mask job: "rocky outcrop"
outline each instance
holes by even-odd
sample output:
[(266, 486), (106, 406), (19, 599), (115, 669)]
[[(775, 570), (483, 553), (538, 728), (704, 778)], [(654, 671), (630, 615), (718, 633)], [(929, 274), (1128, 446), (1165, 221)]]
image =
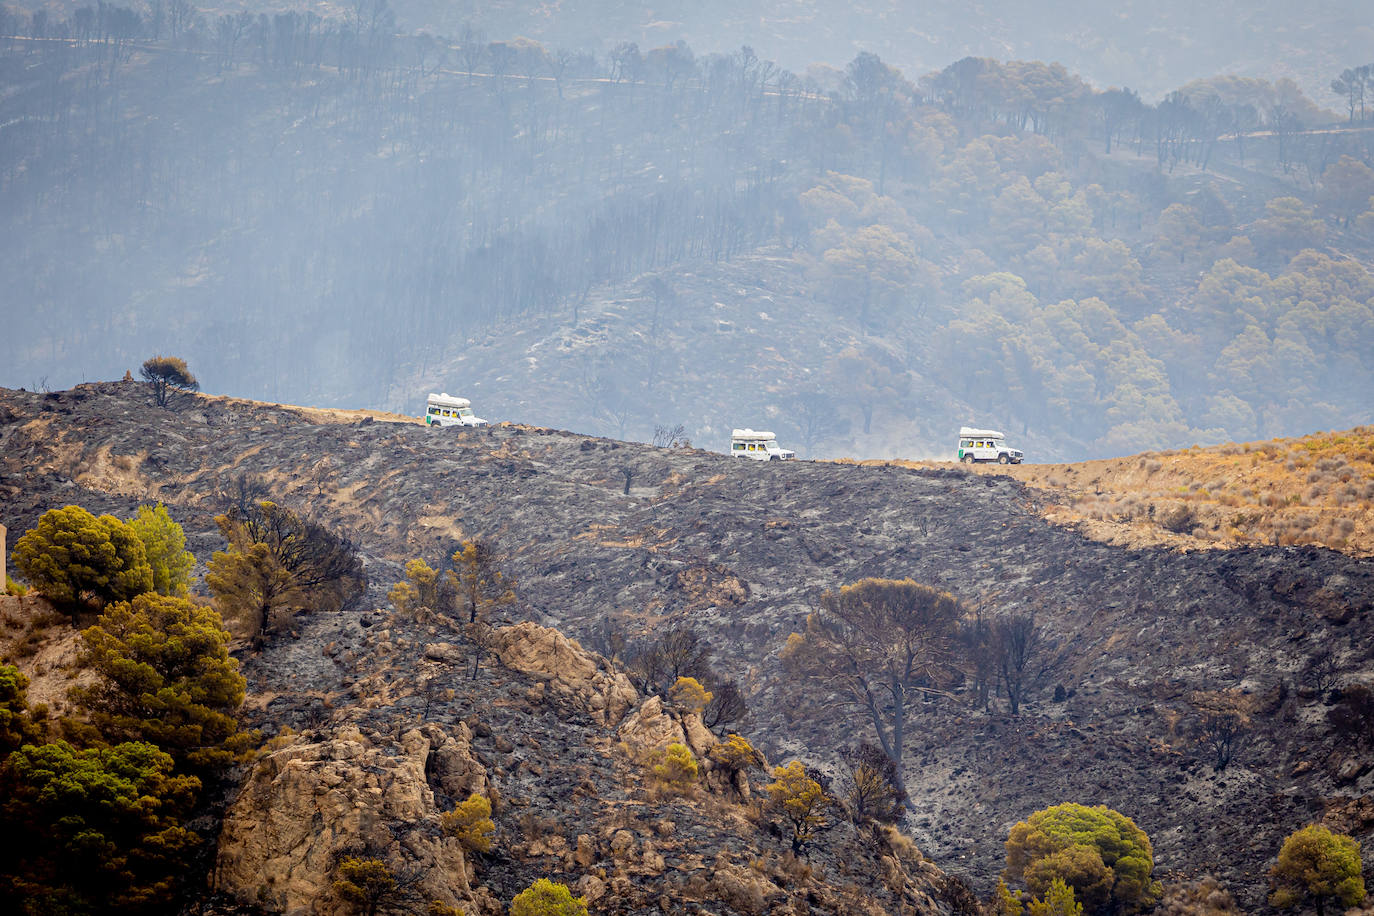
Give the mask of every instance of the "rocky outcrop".
[(637, 759), (647, 759), (673, 743), (687, 744), (687, 739), (682, 725), (664, 710), (661, 697), (655, 695), (648, 698), (624, 720), (618, 732), (620, 739), (630, 748), (631, 756)]
[(472, 888), (468, 864), (459, 842), (442, 834), (434, 791), (426, 776), (427, 768), (445, 793), (452, 796), (485, 788), (486, 772), (469, 751), (470, 736), (462, 726), (448, 730), (429, 725), (406, 732), (398, 742), (345, 726), (330, 734), (304, 734), (290, 739), (258, 761), (223, 821), (215, 880), (219, 892), (290, 916), (336, 912), (338, 904), (331, 889), (338, 859), (349, 855), (380, 859), (396, 874), (419, 874), (414, 890), (425, 901), (438, 900), (476, 914), (487, 904)]
[(495, 652), (505, 667), (548, 682), (548, 690), (575, 703), (588, 712), (599, 725), (615, 726), (639, 699), (638, 693), (623, 673), (610, 668), (603, 659), (582, 648), (580, 644), (556, 630), (528, 622), (497, 629)]

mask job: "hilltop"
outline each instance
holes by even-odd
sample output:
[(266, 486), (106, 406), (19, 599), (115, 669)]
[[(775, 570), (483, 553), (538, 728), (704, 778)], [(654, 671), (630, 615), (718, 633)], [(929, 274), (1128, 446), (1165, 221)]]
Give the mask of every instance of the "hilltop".
[[(1212, 871), (1249, 907), (1262, 898), (1265, 871), (1286, 833), (1317, 818), (1367, 841), (1374, 828), (1374, 771), (1326, 722), (1327, 690), (1313, 688), (1307, 674), (1317, 656), (1328, 654), (1335, 684), (1374, 680), (1367, 650), (1374, 622), (1374, 572), (1366, 560), (1327, 548), (1257, 544), (1203, 551), (1103, 543), (1045, 518), (1061, 497), (999, 472), (802, 462), (758, 465), (695, 449), (665, 449), (516, 425), (441, 431), (367, 416), (319, 414), (229, 399), (189, 398), (173, 412), (154, 408), (141, 385), (111, 382), (51, 394), (0, 391), (0, 499), (12, 533), (30, 527), (44, 510), (69, 503), (127, 516), (138, 503), (161, 499), (185, 529), (200, 559), (223, 546), (211, 520), (236, 475), (260, 478), (277, 501), (299, 507), (358, 543), (372, 585), (366, 613), (298, 621), (298, 634), (246, 660), (265, 726), (341, 723), (362, 716), (355, 704), (372, 702), (377, 723), (415, 721), (397, 697), (416, 688), (416, 671), (394, 664), (443, 639), (402, 630), (384, 614), (385, 592), (409, 558), (441, 563), (460, 537), (482, 536), (502, 547), (519, 582), (520, 617), (590, 643), (607, 621), (639, 639), (672, 624), (690, 624), (710, 642), (718, 665), (740, 683), (752, 711), (740, 728), (775, 762), (799, 757), (829, 768), (836, 749), (868, 728), (833, 697), (791, 677), (777, 655), (825, 591), (866, 576), (905, 577), (936, 585), (983, 612), (1033, 611), (1045, 633), (1042, 670), (1017, 717), (995, 696), (984, 710), (962, 692), (920, 708), (906, 773), (917, 809), (906, 824), (930, 859), (986, 893), (1003, 863), (1002, 841), (1010, 824), (1040, 807), (1068, 800), (1108, 804), (1132, 816), (1153, 838), (1160, 871), (1171, 881)], [(1229, 767), (1217, 772), (1190, 725), (1219, 696), (1244, 706), (1254, 738)], [(348, 656), (348, 684), (343, 691), (334, 657)], [(1074, 479), (1099, 473), (1079, 465)]]
[[(1049, 502), (1043, 509), (1046, 519), (1075, 527), (1092, 538), (1124, 546), (1164, 545), (1182, 549), (1255, 545), (1319, 545), (1365, 558), (1374, 555), (1374, 426), (1294, 438), (1174, 450), (1068, 464), (1029, 463), (1017, 466), (977, 466), (977, 473), (1008, 475), (1039, 490)], [(937, 467), (944, 463), (895, 460), (889, 463), (910, 468)]]

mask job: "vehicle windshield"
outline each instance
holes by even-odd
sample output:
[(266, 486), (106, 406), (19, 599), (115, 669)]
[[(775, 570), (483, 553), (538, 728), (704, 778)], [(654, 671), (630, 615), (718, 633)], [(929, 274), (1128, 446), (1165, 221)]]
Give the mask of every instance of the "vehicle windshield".
[(472, 408), (460, 408), (456, 411), (458, 416), (463, 417), (470, 417), (474, 415)]

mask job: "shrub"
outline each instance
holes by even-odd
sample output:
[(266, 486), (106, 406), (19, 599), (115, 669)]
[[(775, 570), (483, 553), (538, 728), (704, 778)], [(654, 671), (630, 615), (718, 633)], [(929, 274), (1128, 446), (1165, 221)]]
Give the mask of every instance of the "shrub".
[(681, 709), (692, 714), (700, 715), (713, 698), (712, 693), (704, 688), (695, 677), (678, 677), (670, 691), (670, 700)]
[(732, 732), (726, 740), (714, 745), (708, 752), (708, 756), (724, 769), (733, 773), (750, 769), (760, 769), (763, 765), (763, 759), (760, 753), (743, 737)]
[(1147, 835), (1129, 818), (1105, 806), (1088, 807), (1072, 802), (1035, 812), (1028, 819), (1013, 826), (1006, 844), (1008, 859), (1007, 878), (1023, 880), (1033, 893), (1045, 895), (1057, 876), (1074, 890), (1075, 899), (1092, 912), (1113, 909), (1133, 913), (1153, 903), (1159, 897), (1160, 885), (1152, 880), (1153, 850)]
[(1173, 886), (1167, 889), (1160, 906), (1165, 916), (1241, 916), (1241, 912), (1234, 898), (1215, 877), (1208, 875), (1191, 884)]
[(699, 774), (698, 764), (690, 749), (683, 744), (675, 742), (669, 745), (663, 753), (658, 763), (653, 766), (653, 773), (669, 790), (679, 794), (684, 794), (692, 789), (696, 782)]
[(588, 912), (585, 898), (573, 896), (570, 890), (566, 885), (541, 877), (513, 899), (510, 909), (510, 916), (587, 916)]
[(1319, 916), (1324, 916), (1325, 903), (1334, 901), (1345, 907), (1357, 906), (1365, 897), (1360, 846), (1352, 837), (1334, 833), (1324, 826), (1313, 824), (1294, 832), (1284, 842), (1275, 865), (1271, 870), (1271, 881), (1274, 889), (1270, 896), (1271, 905), (1283, 909), (1290, 908), (1310, 899)]
[(29, 679), (16, 668), (10, 665), (0, 664), (0, 763), (11, 753), (23, 745), (41, 741), (42, 730), (33, 722), (28, 709), (26, 694)]
[(27, 594), (27, 587), (17, 582), (6, 574), (5, 585), (5, 594), (9, 596), (21, 597)]
[(434, 612), (441, 610), (439, 596), (439, 576), (437, 571), (432, 568), (422, 559), (413, 559), (406, 564), (406, 579), (398, 583), (388, 594), (388, 598), (399, 613), (409, 615), (416, 614), (422, 607)]
[(1073, 890), (1062, 878), (1056, 877), (1046, 890), (1043, 899), (1032, 899), (1027, 906), (1028, 916), (1081, 916), (1083, 909), (1082, 904), (1076, 902)]
[(153, 589), (153, 574), (142, 542), (130, 528), (114, 516), (104, 515), (98, 518), (79, 506), (70, 505), (60, 509), (49, 510), (41, 517), (37, 526), (18, 539), (13, 554), (16, 567), (37, 590), (55, 602), (72, 606), (74, 619), (78, 603), (89, 600), (102, 604), (128, 599)]
[(787, 766), (774, 768), (773, 776), (775, 781), (766, 786), (772, 805), (781, 812), (791, 828), (793, 852), (798, 853), (814, 838), (816, 832), (826, 826), (825, 809), (831, 802), (821, 785), (809, 776), (800, 761), (794, 761)]
[(374, 915), (385, 900), (397, 893), (397, 882), (389, 867), (383, 861), (373, 858), (346, 857), (336, 867), (337, 877), (332, 886), (336, 894), (343, 900), (350, 903), (369, 916)]
[(472, 793), (467, 800), (456, 805), (454, 809), (441, 815), (441, 824), (445, 833), (459, 840), (464, 849), (471, 852), (488, 853), (492, 850), (495, 825), (491, 818), (491, 805), (488, 799), (477, 793)]

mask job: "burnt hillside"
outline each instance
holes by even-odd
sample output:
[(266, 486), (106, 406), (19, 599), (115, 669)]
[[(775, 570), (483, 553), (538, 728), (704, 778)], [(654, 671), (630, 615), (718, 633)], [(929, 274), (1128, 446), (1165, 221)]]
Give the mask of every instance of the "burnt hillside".
[[(521, 614), (586, 639), (604, 618), (619, 618), (637, 632), (688, 621), (709, 637), (721, 668), (740, 680), (752, 708), (744, 728), (776, 761), (798, 756), (821, 763), (869, 727), (836, 700), (801, 688), (785, 674), (776, 655), (823, 591), (865, 576), (907, 577), (938, 585), (985, 611), (1035, 608), (1055, 648), (1042, 654), (1044, 672), (1018, 718), (1007, 715), (999, 698), (984, 712), (960, 694), (921, 709), (906, 771), (917, 808), (908, 826), (934, 861), (986, 890), (1003, 864), (1002, 841), (1010, 824), (1044, 805), (1070, 800), (1111, 805), (1132, 816), (1154, 839), (1159, 870), (1177, 875), (1216, 872), (1248, 908), (1261, 902), (1264, 872), (1287, 832), (1318, 818), (1367, 841), (1374, 827), (1374, 776), (1366, 762), (1328, 733), (1323, 697), (1300, 686), (1302, 671), (1319, 649), (1333, 650), (1342, 681), (1374, 679), (1368, 652), (1374, 602), (1374, 570), (1369, 562), (1320, 549), (1270, 548), (1182, 553), (1104, 546), (1042, 520), (1038, 493), (1008, 478), (963, 472), (811, 463), (757, 465), (698, 450), (667, 450), (526, 427), (433, 431), (420, 426), (199, 396), (172, 412), (154, 408), (143, 386), (114, 382), (48, 394), (0, 390), (0, 515), (16, 539), (45, 510), (70, 503), (128, 516), (141, 501), (162, 500), (185, 529), (202, 561), (219, 545), (213, 522), (222, 490), (236, 474), (261, 477), (280, 501), (304, 508), (361, 545), (378, 607), (406, 559), (444, 560), (460, 536), (481, 535), (505, 548), (520, 584)], [(331, 689), (320, 651), (339, 623), (303, 619), (299, 639), (249, 660), (249, 675), (279, 694)], [(1220, 774), (1187, 733), (1202, 693), (1226, 689), (1249, 698), (1256, 739)], [(318, 661), (280, 674), (286, 653)]]

